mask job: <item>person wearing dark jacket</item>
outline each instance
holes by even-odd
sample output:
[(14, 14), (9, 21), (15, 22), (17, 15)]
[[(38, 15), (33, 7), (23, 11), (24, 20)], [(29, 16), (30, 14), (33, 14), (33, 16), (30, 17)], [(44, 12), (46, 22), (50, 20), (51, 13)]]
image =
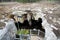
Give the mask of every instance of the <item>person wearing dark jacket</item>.
[(25, 29), (29, 29), (29, 23), (27, 19), (27, 14), (23, 14), (23, 18), (24, 20), (22, 24), (24, 26), (21, 28)]
[(38, 18), (37, 25), (37, 29), (39, 29), (44, 32), (45, 32), (45, 30), (42, 25), (42, 19), (40, 18)]
[(22, 23), (18, 21), (19, 22), (15, 22), (15, 23), (17, 30), (21, 29), (23, 24)]
[(29, 19), (29, 29), (34, 29), (36, 24), (36, 20), (35, 20), (32, 12), (30, 12), (28, 13), (29, 17), (28, 15)]

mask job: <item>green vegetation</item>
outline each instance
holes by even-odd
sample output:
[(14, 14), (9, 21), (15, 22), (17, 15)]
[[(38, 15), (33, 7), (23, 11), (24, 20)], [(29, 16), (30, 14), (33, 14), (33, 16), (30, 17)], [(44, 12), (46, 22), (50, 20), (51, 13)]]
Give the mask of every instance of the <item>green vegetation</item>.
[(26, 3), (26, 2), (29, 3), (40, 1), (42, 0), (16, 0), (17, 2), (21, 2)]
[[(27, 3), (31, 3), (35, 2), (44, 1), (44, 0), (15, 0), (18, 2)], [(60, 0), (45, 0), (46, 1), (56, 2), (56, 1), (60, 2)]]
[(46, 0), (49, 1), (60, 1), (60, 0)]
[(29, 34), (29, 30), (25, 29), (20, 29), (22, 30), (18, 30), (17, 32), (18, 36), (20, 34)]
[[(15, 1), (25, 3), (29, 3), (41, 1), (45, 1), (43, 0), (0, 0), (0, 2), (10, 2)], [(60, 3), (60, 0), (44, 0), (47, 1), (59, 1)]]

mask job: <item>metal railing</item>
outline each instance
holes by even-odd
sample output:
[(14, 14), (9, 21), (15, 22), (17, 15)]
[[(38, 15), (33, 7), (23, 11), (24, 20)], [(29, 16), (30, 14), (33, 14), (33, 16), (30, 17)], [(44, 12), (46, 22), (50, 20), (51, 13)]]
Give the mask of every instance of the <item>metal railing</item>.
[[(19, 34), (19, 38), (15, 38), (17, 37), (15, 36), (14, 40), (31, 40), (31, 36), (35, 36), (35, 35), (39, 37), (41, 35), (39, 35), (41, 31), (36, 29), (30, 29), (29, 32), (29, 34), (24, 35), (26, 34)], [(40, 38), (37, 39), (40, 40)], [(34, 32), (34, 33), (33, 34), (33, 32)]]

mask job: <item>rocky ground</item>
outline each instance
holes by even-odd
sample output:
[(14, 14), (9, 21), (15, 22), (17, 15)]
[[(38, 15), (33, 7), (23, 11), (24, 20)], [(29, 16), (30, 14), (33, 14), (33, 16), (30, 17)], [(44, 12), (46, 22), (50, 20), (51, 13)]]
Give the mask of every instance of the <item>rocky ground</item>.
[[(9, 15), (9, 14), (17, 11), (21, 11), (25, 12), (23, 11), (27, 9), (28, 10), (32, 10), (34, 12), (32, 13), (41, 12), (38, 10), (37, 12), (37, 9), (43, 9), (41, 10), (45, 13), (43, 14), (46, 14), (45, 18), (47, 19), (48, 23), (53, 25), (58, 28), (57, 32), (56, 30), (53, 30), (57, 36), (58, 37), (60, 37), (60, 5), (55, 3), (50, 3), (46, 2), (48, 3), (43, 2), (39, 3), (23, 3), (25, 4), (21, 3), (13, 2), (9, 2), (7, 3), (0, 3), (0, 15), (5, 15), (5, 16)], [(32, 39), (34, 39), (38, 37), (36, 36), (32, 36), (31, 40)], [(7, 14), (8, 15), (6, 15), (6, 14)]]

